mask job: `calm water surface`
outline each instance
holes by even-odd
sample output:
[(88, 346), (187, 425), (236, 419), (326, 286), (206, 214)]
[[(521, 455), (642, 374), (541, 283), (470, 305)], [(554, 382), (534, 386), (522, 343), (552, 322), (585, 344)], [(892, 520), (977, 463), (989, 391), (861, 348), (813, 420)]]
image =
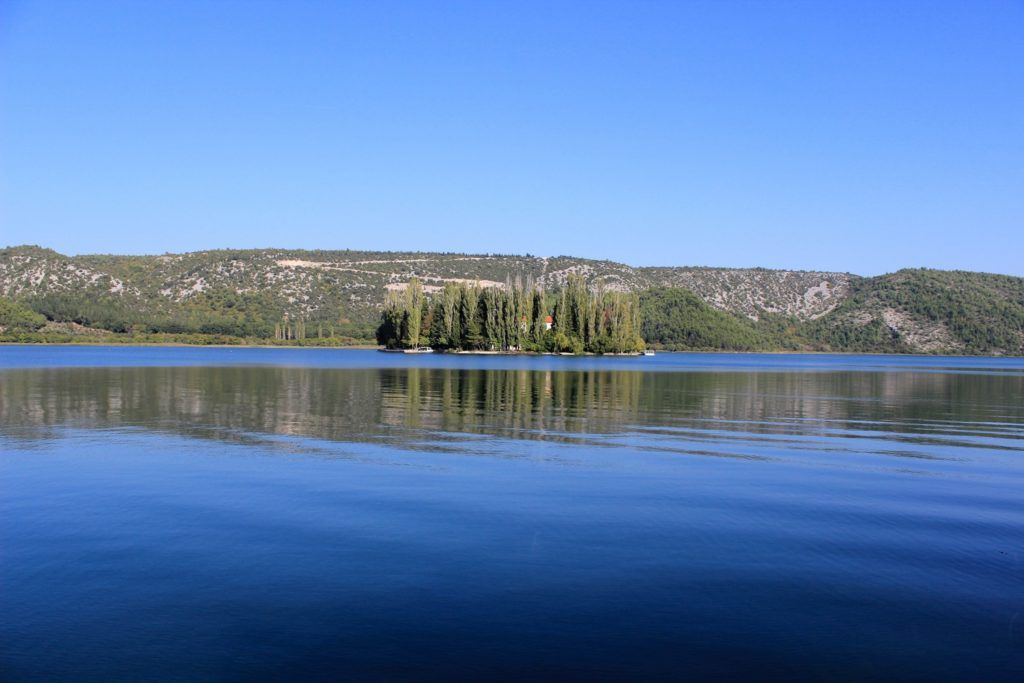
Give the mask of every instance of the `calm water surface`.
[(685, 355), (609, 359), (400, 356), (369, 351), (0, 347), (0, 678), (7, 680), (497, 679), (774, 678), (825, 680), (1024, 680), (1024, 360), (857, 356)]

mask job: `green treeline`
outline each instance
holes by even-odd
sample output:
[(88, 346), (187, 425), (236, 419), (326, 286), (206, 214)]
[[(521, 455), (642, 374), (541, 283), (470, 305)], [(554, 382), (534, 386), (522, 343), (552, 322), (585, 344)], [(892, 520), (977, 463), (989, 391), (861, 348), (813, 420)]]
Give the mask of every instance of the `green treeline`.
[(0, 331), (9, 332), (33, 332), (41, 328), (46, 322), (46, 318), (28, 307), (5, 298), (0, 298)]
[(753, 323), (745, 318), (713, 308), (689, 290), (674, 288), (649, 289), (641, 293), (640, 300), (643, 320), (642, 335), (647, 342), (671, 350), (715, 350), (748, 351), (768, 349), (773, 346), (772, 341), (764, 331), (757, 329)]
[(189, 339), (199, 336), (224, 337), (298, 343), (335, 339), (338, 343), (367, 342), (373, 339), (373, 322), (350, 321), (340, 309), (325, 309), (303, 316), (288, 312), (278, 298), (267, 292), (236, 292), (226, 288), (217, 288), (199, 293), (188, 300), (175, 305), (143, 306), (119, 296), (89, 292), (70, 292), (48, 293), (24, 299), (18, 305), (41, 316), (42, 322), (73, 323), (98, 330), (136, 336), (153, 335), (178, 335)]
[(636, 295), (600, 290), (592, 293), (581, 276), (570, 275), (565, 286), (555, 293), (546, 293), (530, 284), (506, 283), (505, 287), (482, 287), (462, 282), (447, 284), (428, 301), (421, 284), (415, 277), (402, 292), (389, 291), (377, 332), (377, 342), (391, 349), (407, 349), (428, 346), (436, 350), (513, 352), (626, 353), (642, 351), (640, 305)]

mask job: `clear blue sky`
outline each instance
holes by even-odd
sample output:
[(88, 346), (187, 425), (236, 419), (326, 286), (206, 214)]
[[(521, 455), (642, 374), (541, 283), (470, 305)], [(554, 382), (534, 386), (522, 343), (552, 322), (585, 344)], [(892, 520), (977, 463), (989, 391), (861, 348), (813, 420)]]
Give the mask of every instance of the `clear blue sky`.
[(913, 265), (1024, 274), (1024, 3), (1017, 1), (925, 2), (464, 2), (36, 2), (0, 0), (0, 244), (37, 243), (68, 253), (139, 253), (261, 246), (562, 254), (614, 259), (636, 265), (720, 265), (831, 269), (873, 274)]

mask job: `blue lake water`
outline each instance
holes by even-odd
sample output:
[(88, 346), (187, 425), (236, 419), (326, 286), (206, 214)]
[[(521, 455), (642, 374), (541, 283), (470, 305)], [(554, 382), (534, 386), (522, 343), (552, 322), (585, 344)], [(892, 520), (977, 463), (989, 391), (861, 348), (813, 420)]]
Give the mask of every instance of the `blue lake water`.
[(742, 354), (661, 354), (652, 358), (406, 356), (369, 351), (327, 350), (0, 346), (0, 676), (3, 680), (580, 679), (1024, 680), (1024, 359)]

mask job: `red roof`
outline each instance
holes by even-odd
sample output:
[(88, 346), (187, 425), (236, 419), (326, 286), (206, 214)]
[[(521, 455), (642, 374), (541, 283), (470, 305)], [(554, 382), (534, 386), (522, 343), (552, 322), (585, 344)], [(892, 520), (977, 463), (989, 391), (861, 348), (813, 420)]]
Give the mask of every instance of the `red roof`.
[(549, 323), (553, 322), (553, 317), (549, 315), (545, 317), (545, 322)]

